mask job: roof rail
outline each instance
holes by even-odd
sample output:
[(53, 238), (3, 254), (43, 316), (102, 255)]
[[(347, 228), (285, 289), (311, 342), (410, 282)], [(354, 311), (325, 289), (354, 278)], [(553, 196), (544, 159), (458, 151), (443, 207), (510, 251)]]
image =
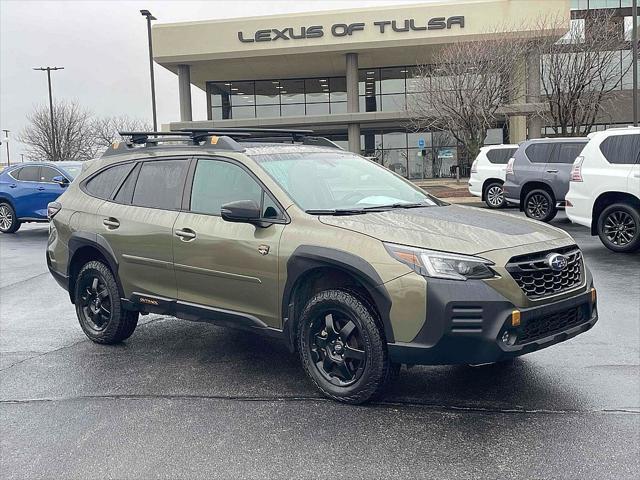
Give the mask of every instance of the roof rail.
[[(130, 143), (135, 144), (144, 144), (149, 143), (149, 137), (156, 137), (155, 142), (160, 141), (157, 137), (178, 136), (182, 137), (189, 136), (189, 134), (180, 132), (149, 132), (139, 131), (135, 132), (123, 131), (119, 131), (118, 134), (122, 137), (131, 137)], [(170, 139), (163, 139), (163, 141), (170, 141)], [(183, 138), (179, 138), (179, 140), (183, 140)]]
[(204, 128), (184, 128), (177, 131), (182, 132), (187, 132), (193, 135), (202, 135), (204, 136), (213, 134), (226, 135), (233, 137), (239, 134), (253, 138), (259, 138), (290, 137), (292, 141), (301, 141), (306, 136), (313, 134), (313, 130), (288, 129), (254, 128), (243, 128), (230, 127), (226, 128), (214, 128), (210, 129)]

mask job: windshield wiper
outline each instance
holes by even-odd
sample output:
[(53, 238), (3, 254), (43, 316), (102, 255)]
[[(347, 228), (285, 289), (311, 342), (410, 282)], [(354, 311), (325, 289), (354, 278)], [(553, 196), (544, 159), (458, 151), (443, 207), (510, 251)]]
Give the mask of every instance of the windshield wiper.
[(356, 209), (315, 209), (305, 210), (306, 213), (313, 215), (354, 215), (363, 214), (367, 213), (367, 210), (360, 208)]
[(368, 211), (374, 210), (385, 210), (399, 208), (414, 208), (427, 207), (431, 205), (423, 203), (402, 203), (398, 202), (393, 204), (376, 206), (367, 207), (363, 208)]

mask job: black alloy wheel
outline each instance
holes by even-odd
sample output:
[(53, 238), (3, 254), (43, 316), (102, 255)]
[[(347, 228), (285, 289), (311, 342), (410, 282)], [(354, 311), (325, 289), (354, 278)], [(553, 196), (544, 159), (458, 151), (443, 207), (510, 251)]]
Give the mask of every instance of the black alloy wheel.
[(485, 202), (489, 208), (497, 209), (503, 207), (505, 204), (505, 200), (503, 186), (498, 183), (491, 183), (486, 187), (485, 194)]
[(352, 385), (361, 377), (366, 361), (366, 353), (363, 349), (363, 342), (362, 335), (354, 321), (344, 312), (336, 310), (325, 312), (315, 319), (309, 331), (308, 347), (314, 364), (318, 371), (326, 380), (335, 385), (342, 387)]
[(14, 233), (20, 228), (21, 224), (17, 217), (13, 208), (10, 204), (4, 202), (0, 204), (0, 232), (5, 233)]
[(628, 204), (615, 204), (606, 208), (601, 214), (598, 220), (597, 230), (600, 238), (604, 245), (612, 251), (621, 252), (633, 252), (640, 248), (640, 213)]
[(79, 286), (79, 291), (78, 306), (80, 309), (83, 323), (96, 332), (101, 332), (105, 330), (112, 316), (112, 299), (103, 279), (98, 271), (90, 275), (86, 275), (82, 278), (82, 282)]
[(555, 202), (551, 195), (545, 190), (533, 190), (527, 194), (525, 199), (524, 210), (527, 217), (544, 222), (547, 222), (554, 218), (557, 213), (557, 209), (555, 205)]

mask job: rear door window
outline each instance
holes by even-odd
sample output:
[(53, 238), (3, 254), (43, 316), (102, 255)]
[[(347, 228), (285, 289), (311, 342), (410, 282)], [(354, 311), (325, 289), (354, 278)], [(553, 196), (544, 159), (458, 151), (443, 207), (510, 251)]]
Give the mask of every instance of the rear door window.
[(12, 176), (18, 180), (28, 182), (39, 182), (39, 176), (40, 166), (28, 166), (20, 169), (17, 173)]
[(535, 143), (528, 146), (525, 151), (527, 158), (533, 163), (540, 163), (544, 164), (548, 162), (552, 155), (554, 144), (550, 143)]
[(624, 135), (612, 135), (605, 139), (600, 145), (600, 149), (608, 162), (612, 164), (633, 164), (637, 162), (640, 156), (640, 135), (636, 134), (628, 134)]
[(557, 145), (557, 148), (550, 160), (550, 163), (571, 164), (575, 161), (576, 157), (579, 156), (586, 143), (577, 142), (575, 143), (562, 143)]
[(103, 199), (109, 199), (128, 171), (132, 168), (133, 164), (128, 163), (113, 166), (102, 171), (90, 179), (86, 184), (85, 189), (91, 195)]
[(178, 210), (181, 205), (182, 195), (187, 171), (189, 163), (188, 159), (176, 159), (174, 160), (157, 160), (145, 162), (142, 164), (134, 190), (132, 203), (137, 206), (161, 209), (166, 210)]
[(492, 149), (487, 152), (487, 157), (492, 164), (507, 164), (509, 159), (511, 158), (517, 149), (515, 148), (502, 148), (498, 149)]

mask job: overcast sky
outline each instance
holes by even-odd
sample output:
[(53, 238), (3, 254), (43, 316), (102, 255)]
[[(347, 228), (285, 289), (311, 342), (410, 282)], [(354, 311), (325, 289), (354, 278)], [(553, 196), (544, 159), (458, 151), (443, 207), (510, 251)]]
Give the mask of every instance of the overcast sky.
[[(158, 19), (157, 23), (278, 14), (282, 13), (415, 3), (421, 0), (282, 0), (128, 1), (56, 1), (0, 0), (0, 129), (10, 129), (10, 137), (17, 135), (25, 126), (26, 116), (36, 104), (48, 104), (46, 73), (31, 69), (42, 66), (65, 66), (64, 70), (51, 73), (54, 99), (74, 100), (99, 116), (126, 115), (151, 121), (147, 41), (145, 20), (139, 13), (139, 9), (149, 9)], [(160, 66), (155, 65), (158, 124), (179, 120), (177, 77)], [(194, 87), (192, 93), (194, 120), (206, 119), (206, 104), (204, 92)], [(10, 143), (12, 161), (19, 160), (23, 146), (14, 141)], [(0, 163), (6, 163), (6, 150), (2, 144)]]

